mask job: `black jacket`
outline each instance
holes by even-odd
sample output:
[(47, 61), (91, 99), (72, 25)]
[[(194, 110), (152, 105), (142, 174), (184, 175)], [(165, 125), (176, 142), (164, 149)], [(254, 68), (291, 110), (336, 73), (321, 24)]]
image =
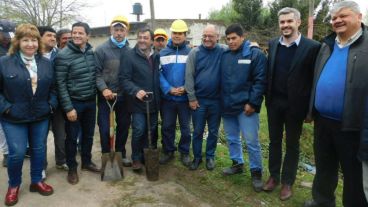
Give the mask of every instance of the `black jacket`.
[(129, 108), (131, 112), (146, 113), (146, 106), (144, 102), (135, 97), (139, 90), (143, 90), (147, 92), (154, 92), (153, 100), (149, 105), (151, 113), (158, 112), (159, 108), (160, 94), (159, 69), (160, 60), (159, 56), (156, 52), (152, 55), (153, 63), (153, 69), (149, 66), (149, 62), (145, 55), (138, 49), (138, 46), (126, 52), (124, 56), (121, 57), (120, 66), (120, 82), (125, 93), (128, 94), (128, 98)]
[[(48, 118), (52, 111), (56, 108), (58, 103), (54, 85), (54, 73), (51, 62), (46, 58), (39, 55), (36, 56), (37, 70), (37, 88), (35, 94), (33, 94), (31, 84), (30, 75), (18, 52), (16, 54), (9, 56), (3, 56), (0, 60), (0, 112), (4, 120), (15, 123), (24, 123), (42, 120)], [(9, 109), (8, 113), (5, 112)]]
[(64, 111), (67, 112), (71, 111), (73, 109), (72, 100), (83, 101), (94, 100), (96, 95), (96, 66), (94, 54), (91, 45), (87, 43), (86, 49), (83, 53), (71, 40), (64, 49), (60, 50), (55, 60), (55, 68), (58, 94), (61, 106)]
[[(361, 128), (365, 99), (365, 91), (368, 85), (368, 46), (368, 32), (366, 27), (362, 24), (363, 33), (362, 36), (351, 45), (350, 44), (347, 66), (347, 74), (345, 86), (344, 107), (342, 117), (342, 131), (359, 131)], [(326, 63), (333, 51), (336, 36), (335, 32), (325, 38), (318, 54), (315, 66), (315, 70), (309, 110), (309, 115), (311, 116), (316, 112), (314, 107), (316, 87), (318, 81), (322, 71)]]
[[(287, 93), (289, 109), (290, 113), (294, 115), (297, 119), (304, 119), (307, 115), (311, 90), (312, 86), (315, 61), (320, 47), (320, 43), (302, 36), (298, 46), (288, 74), (287, 81)], [(279, 42), (279, 37), (274, 39), (269, 42), (269, 54), (268, 59), (267, 80), (266, 101), (266, 105), (268, 108), (274, 97), (274, 93), (273, 86), (278, 83), (274, 82), (274, 74), (277, 51), (278, 46)]]

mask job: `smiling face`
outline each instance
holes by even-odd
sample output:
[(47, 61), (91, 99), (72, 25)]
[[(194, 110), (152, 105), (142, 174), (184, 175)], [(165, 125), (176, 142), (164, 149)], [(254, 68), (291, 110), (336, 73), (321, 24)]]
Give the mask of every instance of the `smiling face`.
[(19, 44), (20, 50), (24, 55), (30, 57), (36, 54), (36, 53), (38, 49), (38, 39), (35, 37), (25, 36), (19, 40)]
[(177, 46), (183, 44), (186, 40), (186, 36), (185, 32), (172, 32), (171, 34), (171, 38), (174, 45)]
[(46, 31), (41, 38), (41, 40), (44, 45), (46, 50), (49, 51), (53, 49), (56, 45), (56, 33), (51, 32), (47, 31)]
[(72, 28), (72, 35), (71, 33), (73, 43), (77, 46), (81, 48), (85, 48), (86, 45), (88, 41), (89, 36), (87, 34), (84, 28), (85, 27), (80, 26), (76, 26)]
[(137, 42), (139, 49), (142, 49), (140, 50), (145, 51), (150, 50), (153, 43), (153, 39), (152, 41), (150, 33), (149, 31), (144, 31), (146, 32), (139, 32), (138, 35), (138, 42)]
[(298, 29), (301, 23), (300, 19), (297, 19), (294, 14), (295, 13), (290, 13), (288, 14), (284, 14), (279, 16), (279, 28), (281, 32), (281, 35), (285, 37), (285, 38), (289, 38), (297, 36), (299, 32)]
[(214, 26), (207, 26), (203, 31), (202, 38), (202, 42), (203, 46), (210, 49), (215, 47), (218, 41), (219, 37)]
[(357, 13), (348, 8), (344, 8), (331, 15), (331, 19), (332, 29), (336, 32), (339, 37), (345, 38), (349, 38), (355, 34), (360, 28), (361, 27), (362, 15), (361, 13)]

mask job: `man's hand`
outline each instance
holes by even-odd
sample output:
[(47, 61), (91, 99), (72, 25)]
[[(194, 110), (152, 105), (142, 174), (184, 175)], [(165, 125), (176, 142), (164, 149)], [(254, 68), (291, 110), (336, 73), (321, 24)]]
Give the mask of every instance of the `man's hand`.
[(180, 96), (180, 93), (179, 88), (173, 88), (175, 87), (171, 88), (170, 92), (168, 92), (172, 95), (176, 96)]
[(143, 101), (145, 96), (147, 95), (145, 91), (144, 90), (140, 90), (139, 92), (138, 90), (138, 94), (137, 92), (136, 96), (139, 100)]
[(66, 116), (67, 114), (67, 119), (72, 122), (75, 122), (77, 119), (77, 113), (75, 109), (70, 110), (72, 111), (67, 112)]
[(113, 100), (114, 98), (114, 96), (111, 90), (109, 89), (104, 89), (102, 92), (102, 94), (106, 100)]
[(184, 87), (181, 87), (177, 88), (180, 95), (184, 95), (186, 92)]
[(201, 106), (199, 105), (197, 100), (193, 101), (191, 101), (190, 100), (189, 105), (192, 110), (195, 110)]
[(255, 109), (250, 105), (249, 104), (245, 104), (244, 109), (244, 114), (248, 116), (252, 115), (255, 111)]

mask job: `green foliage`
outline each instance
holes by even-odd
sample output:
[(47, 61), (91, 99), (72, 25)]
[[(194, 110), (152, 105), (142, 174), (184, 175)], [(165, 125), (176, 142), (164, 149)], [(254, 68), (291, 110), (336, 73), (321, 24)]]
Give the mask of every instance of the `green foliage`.
[(214, 10), (209, 13), (209, 19), (216, 20), (221, 20), (226, 24), (224, 25), (229, 25), (239, 19), (239, 14), (233, 9), (233, 5), (232, 2), (230, 2), (223, 6), (221, 10)]
[(262, 0), (233, 0), (233, 2), (234, 10), (238, 13), (240, 17), (239, 22), (247, 29), (254, 27), (263, 23), (262, 20), (262, 14), (261, 16), (262, 10)]

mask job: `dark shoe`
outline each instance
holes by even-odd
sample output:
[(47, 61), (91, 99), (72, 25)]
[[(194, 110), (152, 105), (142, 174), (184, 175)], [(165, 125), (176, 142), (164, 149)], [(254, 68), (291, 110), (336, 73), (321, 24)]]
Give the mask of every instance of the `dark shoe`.
[(32, 192), (37, 192), (42, 195), (44, 196), (48, 196), (53, 194), (53, 188), (49, 185), (43, 182), (38, 182), (40, 183), (31, 184), (29, 189), (31, 193)]
[(304, 207), (322, 207), (322, 206), (318, 204), (318, 203), (313, 200), (309, 200), (309, 201), (304, 202)]
[(251, 173), (252, 185), (255, 192), (261, 192), (263, 188), (262, 173), (261, 171), (252, 171)]
[(199, 158), (195, 158), (195, 160), (194, 158), (189, 168), (189, 170), (197, 170), (199, 166), (202, 161), (203, 160)]
[(161, 157), (160, 158), (159, 163), (163, 165), (168, 163), (169, 162), (174, 159), (174, 152), (170, 152), (166, 153), (163, 153)]
[(3, 167), (7, 167), (8, 154), (3, 154), (3, 158), (2, 165)]
[(122, 159), (122, 165), (125, 167), (131, 167), (132, 165), (132, 164), (131, 160), (125, 157), (123, 158)]
[(78, 183), (79, 182), (78, 173), (77, 175), (77, 170), (69, 170), (68, 173), (67, 179), (70, 184), (74, 185)]
[(292, 195), (292, 189), (291, 185), (283, 184), (282, 185), (280, 193), (280, 200), (283, 201), (288, 200)]
[(27, 147), (25, 155), (25, 158), (30, 158), (31, 156), (30, 149), (31, 148)]
[(187, 154), (181, 153), (180, 156), (180, 160), (182, 164), (186, 167), (189, 167), (191, 163), (189, 154)]
[(226, 167), (223, 171), (223, 175), (225, 176), (237, 174), (243, 173), (244, 171), (243, 166), (245, 165), (242, 163), (238, 163), (237, 161), (233, 160), (233, 163), (231, 167), (227, 168)]
[(272, 192), (277, 186), (279, 184), (278, 181), (276, 181), (273, 177), (269, 177), (269, 178), (263, 187), (263, 190), (267, 192)]
[(96, 173), (100, 173), (100, 169), (92, 162), (91, 163), (86, 165), (82, 165), (81, 169), (85, 171), (88, 171)]
[(7, 206), (11, 206), (15, 205), (18, 201), (19, 185), (18, 187), (14, 187), (14, 188), (9, 187), (5, 198), (5, 205)]
[(138, 160), (133, 160), (133, 162), (132, 167), (133, 171), (141, 171), (143, 167), (141, 162)]
[(206, 159), (206, 166), (207, 170), (212, 171), (215, 167), (215, 162), (213, 158), (208, 158), (210, 159)]

